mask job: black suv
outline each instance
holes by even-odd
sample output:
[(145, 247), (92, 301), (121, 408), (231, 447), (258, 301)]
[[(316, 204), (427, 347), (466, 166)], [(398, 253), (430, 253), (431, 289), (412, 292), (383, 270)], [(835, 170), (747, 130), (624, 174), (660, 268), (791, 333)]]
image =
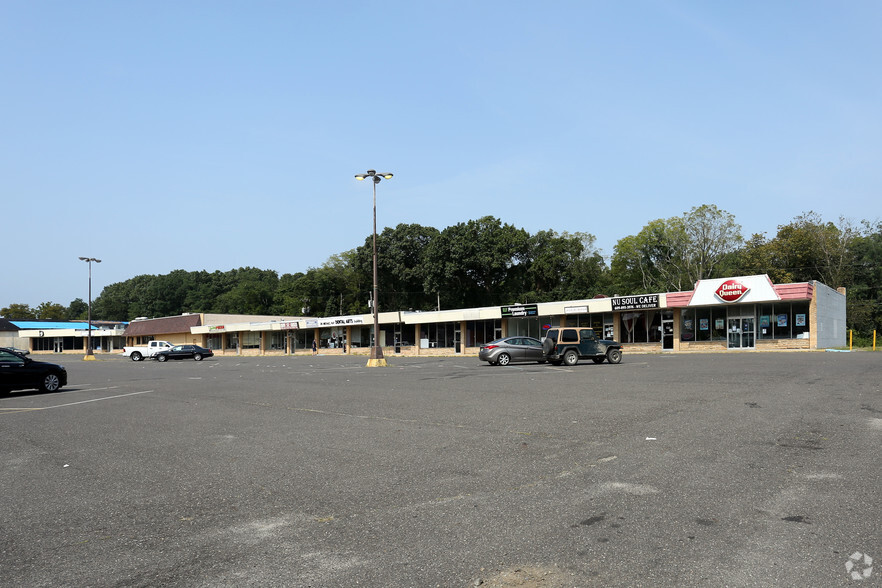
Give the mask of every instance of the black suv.
[(63, 366), (46, 362), (35, 361), (8, 348), (0, 348), (0, 396), (12, 390), (21, 390), (37, 388), (44, 392), (56, 392), (67, 384), (67, 372)]
[(622, 346), (617, 341), (597, 339), (593, 330), (589, 328), (572, 328), (556, 327), (548, 330), (543, 341), (543, 352), (547, 361), (555, 366), (563, 363), (568, 366), (576, 365), (580, 359), (591, 359), (596, 363), (601, 363), (605, 359), (612, 364), (620, 364), (622, 357)]

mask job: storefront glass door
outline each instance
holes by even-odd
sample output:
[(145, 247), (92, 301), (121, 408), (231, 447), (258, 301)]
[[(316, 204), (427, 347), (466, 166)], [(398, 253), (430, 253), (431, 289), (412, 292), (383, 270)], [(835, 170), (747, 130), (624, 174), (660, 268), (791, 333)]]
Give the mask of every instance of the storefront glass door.
[(755, 318), (752, 316), (742, 316), (734, 317), (730, 316), (728, 320), (728, 349), (742, 349), (749, 348), (751, 349), (755, 347)]
[(662, 350), (672, 350), (674, 347), (674, 331), (673, 312), (664, 310), (661, 322), (662, 334)]

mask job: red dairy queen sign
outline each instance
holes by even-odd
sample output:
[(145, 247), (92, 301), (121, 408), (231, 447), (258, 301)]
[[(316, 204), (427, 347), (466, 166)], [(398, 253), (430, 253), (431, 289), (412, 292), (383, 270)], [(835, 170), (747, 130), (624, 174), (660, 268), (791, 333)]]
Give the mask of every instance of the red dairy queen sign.
[(749, 292), (749, 288), (737, 280), (731, 279), (722, 283), (715, 292), (717, 297), (724, 302), (729, 303), (733, 303), (738, 301)]

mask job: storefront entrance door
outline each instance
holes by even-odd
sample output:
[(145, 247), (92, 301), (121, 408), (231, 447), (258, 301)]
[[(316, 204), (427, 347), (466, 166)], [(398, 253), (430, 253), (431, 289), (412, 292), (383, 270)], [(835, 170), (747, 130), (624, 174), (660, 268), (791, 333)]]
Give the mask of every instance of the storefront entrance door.
[(63, 345), (64, 339), (61, 337), (54, 337), (53, 348), (54, 353), (62, 353), (64, 349)]
[(672, 350), (674, 347), (674, 325), (673, 320), (662, 319), (662, 336), (663, 350)]
[(673, 311), (667, 310), (662, 313), (661, 325), (662, 333), (662, 350), (674, 350), (674, 330)]
[(728, 349), (734, 349), (755, 348), (755, 318), (751, 316), (749, 317), (730, 317), (728, 320)]

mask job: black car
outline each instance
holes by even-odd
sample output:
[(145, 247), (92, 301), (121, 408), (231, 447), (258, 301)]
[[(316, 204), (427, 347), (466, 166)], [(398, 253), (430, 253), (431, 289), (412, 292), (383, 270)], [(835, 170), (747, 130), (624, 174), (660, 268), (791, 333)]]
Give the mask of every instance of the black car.
[(176, 345), (169, 349), (157, 353), (153, 356), (157, 361), (164, 362), (170, 359), (174, 360), (189, 359), (193, 359), (200, 362), (203, 358), (213, 356), (212, 350), (196, 345)]
[(533, 362), (544, 363), (543, 349), (541, 341), (532, 337), (520, 336), (516, 336), (499, 339), (485, 344), (480, 347), (478, 356), (480, 361), (486, 361), (492, 365), (498, 365), (505, 366), (512, 362)]
[(5, 394), (12, 390), (38, 389), (44, 392), (54, 392), (59, 390), (67, 384), (67, 371), (63, 366), (51, 363), (34, 360), (8, 348), (0, 348), (0, 394)]

